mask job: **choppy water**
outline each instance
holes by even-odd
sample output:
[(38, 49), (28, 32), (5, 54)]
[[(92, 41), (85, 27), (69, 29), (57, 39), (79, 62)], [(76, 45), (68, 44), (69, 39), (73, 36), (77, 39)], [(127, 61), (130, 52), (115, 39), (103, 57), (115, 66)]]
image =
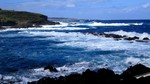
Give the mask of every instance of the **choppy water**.
[[(51, 25), (45, 25), (41, 28), (31, 28), (25, 29), (27, 28), (14, 29), (0, 30), (0, 79), (1, 83), (13, 81), (18, 84), (19, 83), (25, 83), (29, 81), (36, 80), (44, 76), (57, 77), (61, 75), (63, 76), (75, 72), (81, 73), (87, 69), (95, 70), (101, 68), (108, 68), (115, 71), (116, 73), (120, 73), (128, 67), (135, 64), (140, 63), (150, 67), (150, 42), (141, 42), (122, 40), (117, 41), (112, 38), (107, 38), (100, 36), (93, 36), (95, 35), (85, 33), (85, 32), (114, 33), (112, 34), (124, 35), (132, 37), (137, 36), (141, 39), (145, 37), (150, 38), (150, 20), (130, 20), (122, 21), (124, 20), (116, 21), (110, 21), (88, 20), (79, 20), (81, 21), (67, 22), (61, 22), (61, 25), (49, 26)], [(43, 70), (43, 66), (52, 65), (56, 67), (60, 71), (56, 73), (53, 73)]]

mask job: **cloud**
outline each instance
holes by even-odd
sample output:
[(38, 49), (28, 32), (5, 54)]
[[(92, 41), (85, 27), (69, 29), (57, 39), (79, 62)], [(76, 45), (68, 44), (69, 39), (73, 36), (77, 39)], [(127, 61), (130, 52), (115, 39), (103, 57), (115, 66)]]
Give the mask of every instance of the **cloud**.
[(135, 11), (139, 9), (139, 7), (128, 7), (124, 8), (120, 11), (128, 13), (131, 12)]
[(24, 2), (19, 5), (24, 6), (28, 6), (26, 7), (33, 6), (48, 6), (49, 4), (48, 3), (38, 2)]
[(144, 4), (131, 7), (124, 8), (123, 10), (127, 12), (131, 12), (137, 10), (143, 10), (145, 8), (150, 8), (150, 3), (146, 3)]
[(35, 1), (37, 0), (33, 1), (26, 1), (21, 3), (21, 6), (24, 6), (29, 7), (27, 6), (33, 7), (31, 6), (44, 7), (48, 6), (51, 7), (66, 7), (71, 8), (76, 7), (77, 4), (80, 4), (80, 7), (82, 5), (83, 6), (87, 6), (84, 4), (92, 4), (97, 3), (95, 4), (105, 2), (111, 1), (109, 0), (93, 0), (95, 1), (91, 0), (43, 0)]
[(49, 0), (44, 0), (42, 1), (33, 1), (23, 2), (20, 4), (21, 6), (32, 7), (36, 6), (37, 7), (42, 7), (51, 6), (55, 7), (62, 6), (62, 4), (65, 2), (60, 3), (59, 1)]
[(125, 13), (133, 12), (138, 10), (142, 10), (148, 8), (150, 8), (150, 3), (146, 3), (144, 4), (132, 6), (129, 6), (122, 9), (121, 12), (127, 12)]
[(73, 4), (66, 4), (66, 7), (71, 8), (75, 7), (77, 5)]
[(150, 7), (150, 3), (146, 3), (141, 6), (144, 8), (149, 8)]
[(72, 8), (76, 7), (76, 3), (75, 0), (63, 0), (65, 1), (59, 0), (42, 0), (40, 1), (34, 1), (30, 2), (32, 1), (28, 2), (24, 2), (20, 4), (21, 6), (26, 7), (35, 7), (39, 8), (43, 7), (54, 8), (62, 8), (60, 9), (67, 8)]

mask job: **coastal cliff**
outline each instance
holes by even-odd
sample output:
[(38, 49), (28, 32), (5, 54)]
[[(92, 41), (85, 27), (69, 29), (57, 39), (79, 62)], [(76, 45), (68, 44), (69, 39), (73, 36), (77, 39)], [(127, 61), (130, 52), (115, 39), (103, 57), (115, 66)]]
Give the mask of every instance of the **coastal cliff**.
[(59, 23), (51, 21), (48, 21), (48, 17), (44, 15), (36, 13), (34, 13), (23, 11), (6, 10), (1, 10), (0, 8), (0, 26), (1, 26), (0, 28), (2, 28), (2, 26), (9, 26), (14, 28), (18, 28), (22, 27), (27, 28), (25, 27), (30, 27), (42, 25), (52, 25), (59, 24)]

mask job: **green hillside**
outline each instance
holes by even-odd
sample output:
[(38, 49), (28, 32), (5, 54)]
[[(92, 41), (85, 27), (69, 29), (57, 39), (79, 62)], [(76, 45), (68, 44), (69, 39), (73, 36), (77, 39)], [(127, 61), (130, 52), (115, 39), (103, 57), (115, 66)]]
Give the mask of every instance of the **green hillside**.
[(19, 11), (7, 10), (0, 10), (0, 26), (5, 26), (20, 27), (28, 27), (33, 25), (34, 23), (34, 25), (49, 24), (56, 24), (58, 23), (48, 21), (48, 17), (44, 15), (36, 13), (27, 12), (23, 11)]

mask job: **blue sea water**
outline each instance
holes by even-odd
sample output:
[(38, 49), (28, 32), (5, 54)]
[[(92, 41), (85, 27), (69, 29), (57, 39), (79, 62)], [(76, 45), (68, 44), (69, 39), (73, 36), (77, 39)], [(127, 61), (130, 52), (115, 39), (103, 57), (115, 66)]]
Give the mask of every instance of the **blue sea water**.
[[(0, 76), (4, 79), (0, 78), (0, 81), (8, 81), (12, 81), (21, 80), (20, 83), (25, 83), (28, 81), (36, 80), (44, 76), (57, 77), (61, 75), (67, 75), (74, 72), (81, 73), (87, 69), (96, 70), (100, 68), (107, 68), (113, 70), (117, 73), (120, 73), (126, 69), (130, 66), (139, 63), (141, 63), (149, 67), (150, 67), (150, 42), (141, 42), (122, 40), (117, 41), (112, 38), (108, 38), (101, 36), (95, 36), (86, 32), (110, 33), (121, 35), (125, 35), (131, 37), (138, 36), (141, 40), (145, 37), (150, 38), (150, 20), (106, 20), (108, 21), (100, 20), (79, 20), (77, 21), (61, 22), (60, 21), (61, 25), (45, 25), (41, 28), (22, 28), (18, 29), (12, 28), (13, 29), (0, 30)], [(56, 73), (53, 73), (43, 70), (43, 66), (44, 67), (48, 65), (51, 65), (56, 67), (60, 71)]]

